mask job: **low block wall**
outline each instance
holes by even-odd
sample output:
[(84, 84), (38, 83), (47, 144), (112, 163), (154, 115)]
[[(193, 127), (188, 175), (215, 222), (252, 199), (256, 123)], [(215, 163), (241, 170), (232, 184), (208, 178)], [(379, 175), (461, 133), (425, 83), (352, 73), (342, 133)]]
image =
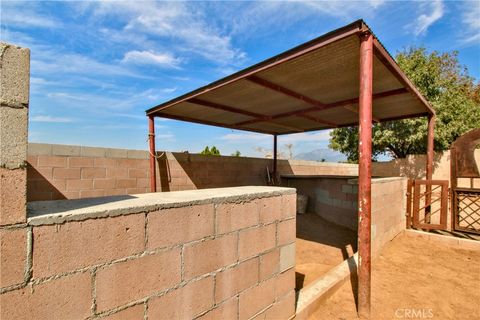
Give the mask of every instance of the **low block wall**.
[[(148, 151), (45, 144), (29, 143), (28, 148), (27, 187), (28, 201), (67, 199), (73, 199), (102, 196), (135, 194), (149, 192), (149, 155)], [(266, 167), (272, 168), (272, 160), (246, 157), (208, 156), (193, 154), (165, 152), (157, 161), (157, 187), (159, 191), (174, 191), (250, 185), (266, 185)], [(279, 173), (288, 174), (356, 175), (358, 171), (357, 165), (290, 160), (280, 160), (278, 164)]]
[[(356, 231), (358, 223), (357, 213), (358, 207), (358, 180), (346, 177), (306, 176), (285, 178), (287, 186), (296, 188), (299, 194), (305, 194), (309, 196), (308, 212), (316, 214), (329, 221)], [(407, 178), (397, 177), (393, 178), (378, 178), (372, 179), (372, 191), (371, 195), (372, 207), (372, 252), (378, 253), (385, 244), (405, 229), (406, 199)]]
[[(375, 176), (388, 177), (394, 177), (398, 176), (407, 177), (413, 179), (425, 179), (426, 155), (409, 155), (407, 158), (394, 160), (386, 162), (372, 162), (372, 171)], [(435, 153), (434, 159), (433, 180), (446, 180), (450, 181), (450, 152), (448, 149), (447, 151)], [(480, 179), (460, 178), (458, 181), (458, 187), (471, 187), (480, 188)], [(474, 155), (477, 166), (480, 167), (480, 149), (476, 149)]]
[(372, 238), (372, 252), (374, 255), (379, 253), (384, 245), (400, 233), (406, 228), (406, 206), (407, 178), (380, 178), (372, 180)]
[(298, 193), (307, 195), (309, 199), (308, 204), (307, 212), (314, 213), (320, 216), (324, 219), (339, 225), (344, 226), (356, 232), (357, 229), (358, 187), (349, 183), (352, 177), (307, 176), (284, 177), (283, 179), (286, 183), (286, 186), (296, 188)]
[(1, 230), (1, 264), (0, 319), (142, 319), (146, 317), (151, 319), (248, 319), (259, 314), (276, 319), (287, 319), (295, 313), (295, 189), (260, 187), (241, 187), (237, 188), (216, 189), (81, 200), (34, 202), (29, 204), (30, 217), (27, 225)]

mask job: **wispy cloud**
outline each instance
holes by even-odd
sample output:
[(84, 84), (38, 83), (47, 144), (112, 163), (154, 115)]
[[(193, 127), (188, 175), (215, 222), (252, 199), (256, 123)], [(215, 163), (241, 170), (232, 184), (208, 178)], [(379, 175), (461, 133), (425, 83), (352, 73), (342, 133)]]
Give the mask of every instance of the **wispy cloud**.
[(323, 130), (318, 132), (312, 133), (300, 133), (283, 136), (279, 136), (279, 141), (283, 143), (309, 142), (321, 142), (321, 141), (325, 142), (329, 140), (330, 136), (329, 132), (331, 131), (329, 130)]
[(462, 44), (467, 45), (476, 43), (480, 43), (480, 2), (476, 1), (466, 1), (463, 6), (462, 23), (464, 27), (462, 30), (462, 38), (461, 40)]
[(126, 53), (121, 61), (124, 63), (131, 63), (143, 65), (155, 65), (163, 67), (178, 68), (179, 64), (181, 63), (181, 59), (175, 57), (169, 53), (157, 53), (150, 51), (140, 51), (134, 50)]
[[(150, 1), (132, 2), (124, 1), (116, 2), (104, 1), (90, 3), (94, 8), (95, 15), (100, 18), (106, 16), (114, 16), (125, 23), (123, 28), (116, 30), (124, 39), (130, 35), (137, 35), (148, 36), (149, 41), (154, 38), (171, 40), (175, 41), (175, 50), (180, 53), (197, 55), (220, 64), (234, 63), (245, 58), (245, 53), (233, 46), (229, 35), (209, 24), (209, 19), (202, 10), (197, 10), (197, 4), (184, 2), (160, 2)], [(116, 33), (111, 28), (108, 33)]]
[(56, 19), (42, 15), (35, 12), (36, 4), (31, 2), (2, 1), (1, 8), (1, 15), (2, 25), (10, 27), (14, 26), (18, 28), (28, 28), (32, 27), (39, 28), (57, 28), (62, 26), (63, 24)]
[(35, 116), (31, 116), (29, 121), (36, 122), (55, 123), (68, 123), (73, 122), (73, 119), (65, 117), (57, 117), (45, 115), (39, 115)]
[(437, 21), (443, 17), (444, 13), (444, 4), (442, 0), (435, 0), (428, 2), (422, 2), (419, 6), (422, 12), (413, 23), (408, 25), (407, 28), (410, 29), (413, 34), (417, 36), (425, 34), (430, 26), (431, 26)]

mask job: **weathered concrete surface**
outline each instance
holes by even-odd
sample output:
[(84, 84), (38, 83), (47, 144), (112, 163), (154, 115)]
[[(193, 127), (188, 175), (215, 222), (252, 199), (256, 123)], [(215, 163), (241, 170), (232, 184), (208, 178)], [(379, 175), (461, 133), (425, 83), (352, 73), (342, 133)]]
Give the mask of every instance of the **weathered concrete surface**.
[(1, 93), (0, 91), (1, 106), (7, 105), (11, 107), (28, 107), (29, 99), (29, 88), (30, 66), (30, 49), (22, 48), (4, 42), (0, 42), (0, 83)]
[(27, 173), (25, 168), (27, 157), (28, 136), (27, 132), (28, 128), (29, 79), (30, 75), (29, 65), (30, 61), (30, 51), (26, 49), (0, 42), (0, 226), (25, 222), (26, 218), (26, 205)]
[(298, 296), (296, 312), (296, 319), (307, 319), (319, 305), (334, 293), (340, 286), (347, 277), (356, 272), (356, 267), (358, 263), (358, 253), (344, 261), (331, 270), (326, 274), (298, 292)]
[(28, 211), (29, 215), (28, 224), (33, 225), (58, 224), (67, 221), (78, 221), (90, 218), (94, 218), (153, 211), (170, 208), (183, 207), (201, 204), (227, 202), (244, 202), (250, 200), (266, 197), (271, 197), (280, 195), (295, 194), (295, 189), (289, 188), (254, 186), (243, 187), (223, 188), (173, 192), (140, 194), (135, 195), (117, 196), (71, 200), (48, 201), (28, 202)]
[(0, 226), (6, 225), (10, 225), (18, 223), (24, 223), (26, 220), (26, 169), (18, 168), (20, 169), (11, 170), (0, 167)]
[(14, 108), (1, 106), (0, 109), (0, 166), (10, 169), (15, 169), (25, 166), (25, 162), (27, 158), (28, 132), (27, 134), (28, 120), (28, 108)]

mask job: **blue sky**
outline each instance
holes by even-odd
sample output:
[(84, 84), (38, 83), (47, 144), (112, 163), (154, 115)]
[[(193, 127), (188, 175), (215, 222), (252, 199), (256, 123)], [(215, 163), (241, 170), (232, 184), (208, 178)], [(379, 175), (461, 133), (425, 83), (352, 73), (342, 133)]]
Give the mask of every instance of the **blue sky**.
[[(229, 1), (195, 2), (105, 1), (36, 1), (14, 2), (1, 0), (1, 40), (31, 49), (31, 77), (29, 141), (39, 142), (142, 149), (147, 149), (146, 137), (147, 123), (144, 110), (274, 55), (360, 18), (364, 18), (392, 55), (409, 46), (424, 46), (431, 50), (447, 51), (458, 50), (460, 62), (468, 67), (470, 74), (478, 80), (480, 76), (480, 1), (354, 1), (233, 2)], [(240, 150), (243, 155), (261, 156), (263, 151), (271, 148), (272, 138), (268, 136), (168, 120), (157, 121), (157, 148), (162, 150), (199, 152), (206, 145), (216, 145), (224, 155)], [(287, 144), (293, 144), (293, 154), (326, 147), (328, 143), (328, 130), (318, 133), (283, 136), (279, 138), (280, 151)]]

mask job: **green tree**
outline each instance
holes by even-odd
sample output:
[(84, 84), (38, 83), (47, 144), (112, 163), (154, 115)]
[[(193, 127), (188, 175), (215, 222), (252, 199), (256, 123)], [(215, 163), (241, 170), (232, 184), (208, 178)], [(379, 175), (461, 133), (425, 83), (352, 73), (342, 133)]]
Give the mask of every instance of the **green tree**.
[[(458, 52), (441, 53), (434, 51), (429, 53), (424, 47), (407, 49), (397, 54), (396, 60), (400, 67), (430, 103), (436, 112), (435, 138), (434, 147), (436, 151), (447, 150), (452, 142), (469, 130), (480, 127), (480, 85), (469, 75), (466, 67), (461, 66), (458, 60)], [(372, 156), (375, 161), (380, 154), (388, 154), (395, 158), (404, 158), (409, 154), (426, 154), (427, 136), (427, 121), (424, 117), (374, 124), (372, 132)], [(358, 127), (336, 129), (331, 132), (330, 147), (345, 154), (350, 162), (358, 162)]]
[(241, 155), (241, 152), (238, 150), (235, 151), (235, 152), (231, 154), (231, 156), (238, 157), (242, 156)]
[(210, 149), (209, 146), (206, 146), (203, 151), (200, 152), (200, 154), (205, 155), (209, 155), (220, 156), (220, 151), (214, 146), (213, 145)]

